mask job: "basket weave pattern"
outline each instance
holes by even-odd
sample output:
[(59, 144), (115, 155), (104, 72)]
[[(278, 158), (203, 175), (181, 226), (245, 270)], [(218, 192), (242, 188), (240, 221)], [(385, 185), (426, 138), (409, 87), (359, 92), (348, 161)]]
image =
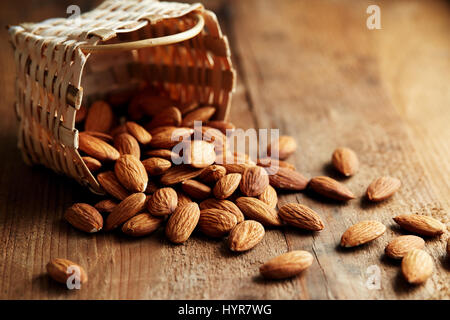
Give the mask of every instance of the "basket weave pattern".
[[(27, 164), (42, 164), (60, 173), (68, 175), (98, 194), (104, 192), (82, 160), (78, 151), (78, 132), (75, 126), (75, 116), (82, 103), (86, 105), (94, 99), (101, 98), (112, 91), (130, 88), (143, 81), (163, 85), (173, 98), (183, 103), (193, 103), (212, 104), (217, 107), (216, 119), (226, 119), (235, 82), (235, 75), (231, 62), (228, 41), (221, 31), (214, 13), (204, 9), (201, 4), (188, 4), (161, 2), (149, 0), (116, 1), (108, 0), (95, 9), (82, 15), (76, 19), (56, 18), (33, 24), (28, 23), (10, 27), (10, 32), (16, 66), (16, 101), (15, 108), (19, 124), (18, 145)], [(128, 51), (89, 54), (83, 51), (83, 46), (160, 37), (184, 31), (194, 26), (193, 12), (201, 14), (206, 22), (203, 31), (194, 38), (175, 44)]]

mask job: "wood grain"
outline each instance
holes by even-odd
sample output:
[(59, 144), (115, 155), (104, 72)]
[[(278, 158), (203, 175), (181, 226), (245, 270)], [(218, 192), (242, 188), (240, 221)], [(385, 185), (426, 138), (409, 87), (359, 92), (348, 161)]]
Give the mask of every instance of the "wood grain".
[[(145, 239), (131, 239), (119, 233), (86, 235), (70, 227), (62, 218), (64, 209), (78, 201), (93, 203), (99, 199), (70, 180), (41, 167), (26, 167), (16, 147), (16, 126), (13, 108), (14, 92), (14, 65), (11, 48), (0, 51), (0, 109), (0, 149), (3, 157), (0, 168), (0, 299), (450, 299), (450, 262), (445, 257), (445, 235), (438, 239), (426, 239), (426, 250), (433, 258), (437, 270), (424, 286), (412, 287), (401, 278), (399, 264), (384, 257), (384, 247), (393, 237), (402, 233), (391, 219), (399, 213), (418, 213), (430, 215), (449, 225), (450, 119), (450, 44), (447, 37), (450, 24), (450, 7), (446, 1), (380, 1), (382, 30), (368, 30), (365, 25), (367, 1), (288, 1), (248, 0), (227, 2), (214, 1), (210, 4), (218, 14), (224, 31), (229, 37), (238, 74), (238, 85), (233, 100), (231, 119), (240, 127), (276, 128), (296, 138), (300, 150), (289, 160), (306, 176), (329, 175), (344, 182), (359, 198), (344, 205), (329, 201), (309, 193), (282, 194), (280, 204), (293, 201), (308, 205), (321, 215), (325, 223), (323, 232), (313, 234), (288, 228), (268, 230), (263, 242), (248, 253), (232, 254), (222, 241), (208, 239), (197, 233), (185, 245), (175, 246), (165, 240), (162, 230)], [(294, 249), (308, 250), (316, 257), (313, 265), (300, 277), (282, 281), (265, 281), (258, 274), (258, 267), (271, 257)], [(65, 9), (75, 1), (43, 1), (38, 4), (26, 1), (1, 2), (0, 14), (6, 23), (13, 24), (65, 15)], [(45, 273), (45, 264), (54, 257), (64, 257), (77, 262), (89, 272), (89, 283), (80, 290), (69, 291), (49, 279)], [(348, 226), (365, 218), (378, 220), (389, 226), (386, 235), (362, 248), (343, 250), (338, 247), (340, 237)], [(404, 185), (391, 200), (371, 205), (361, 198), (368, 184), (379, 175), (391, 175), (400, 179)], [(330, 167), (331, 152), (338, 146), (347, 146), (356, 150), (362, 167), (356, 176), (342, 180)], [(365, 284), (369, 276), (366, 271), (373, 264), (381, 269), (381, 290), (369, 290)], [(76, 1), (84, 12), (94, 5), (89, 1)], [(6, 30), (0, 30), (2, 48), (8, 48)]]

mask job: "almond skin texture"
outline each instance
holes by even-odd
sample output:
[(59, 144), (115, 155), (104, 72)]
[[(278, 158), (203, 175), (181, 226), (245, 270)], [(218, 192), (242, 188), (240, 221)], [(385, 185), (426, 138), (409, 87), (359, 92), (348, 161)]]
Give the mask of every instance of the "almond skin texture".
[(277, 193), (275, 189), (270, 185), (269, 184), (262, 194), (258, 196), (258, 199), (262, 201), (272, 208), (276, 208), (278, 201)]
[(146, 195), (143, 193), (134, 193), (126, 198), (118, 204), (108, 216), (106, 220), (105, 229), (106, 231), (111, 230), (116, 228), (120, 225), (127, 221), (140, 212), (145, 208), (146, 199)]
[(104, 101), (95, 101), (90, 107), (88, 111), (85, 123), (85, 131), (94, 131), (106, 133), (110, 130), (113, 123), (114, 117), (112, 110), (109, 104)]
[(153, 233), (163, 223), (163, 219), (155, 217), (147, 213), (142, 213), (133, 217), (125, 223), (122, 227), (122, 231), (126, 234), (135, 237), (139, 237), (147, 235)]
[(295, 276), (299, 274), (306, 269), (312, 264), (313, 260), (313, 256), (309, 252), (300, 250), (296, 250), (278, 256), (270, 260), (260, 267), (260, 272), (263, 277), (269, 279), (282, 279), (291, 277)]
[(162, 188), (158, 190), (153, 194), (148, 202), (147, 206), (148, 206), (149, 213), (155, 216), (161, 216), (168, 215), (174, 212), (177, 207), (178, 201), (178, 197), (176, 191), (172, 188), (168, 187), (166, 188)]
[(167, 171), (171, 166), (172, 164), (170, 161), (162, 158), (153, 157), (142, 161), (142, 163), (144, 166), (147, 172), (150, 176), (160, 175)]
[(180, 126), (182, 119), (182, 115), (179, 109), (175, 107), (170, 107), (163, 110), (157, 114), (153, 117), (149, 124), (146, 125), (146, 128), (150, 129), (163, 126), (173, 126), (177, 127)]
[(378, 202), (386, 199), (390, 197), (400, 188), (401, 184), (400, 180), (391, 177), (382, 177), (375, 180), (370, 184), (367, 190), (367, 196), (370, 201)]
[(94, 207), (101, 213), (103, 213), (107, 214), (111, 213), (113, 209), (117, 206), (117, 203), (115, 201), (108, 199), (98, 202)]
[(358, 158), (356, 154), (353, 150), (344, 147), (340, 147), (335, 150), (332, 155), (332, 163), (335, 169), (345, 176), (349, 177), (353, 175), (358, 171), (359, 167), (359, 162)]
[(92, 233), (97, 232), (102, 229), (103, 225), (103, 218), (96, 208), (84, 203), (77, 203), (68, 208), (65, 212), (64, 218), (73, 226), (78, 229), (85, 232)]
[(282, 222), (278, 215), (276, 211), (263, 202), (255, 198), (249, 197), (239, 197), (236, 201), (237, 205), (243, 213), (246, 218), (250, 219), (255, 220), (261, 223), (265, 226), (281, 226)]
[(182, 126), (187, 127), (191, 127), (194, 125), (194, 121), (200, 121), (205, 122), (209, 120), (213, 115), (214, 114), (216, 109), (213, 107), (200, 107), (186, 114), (182, 122)]
[(267, 167), (266, 170), (268, 172), (269, 176), (270, 185), (278, 189), (290, 190), (295, 191), (300, 191), (305, 189), (308, 183), (308, 179), (307, 179), (300, 173), (296, 171), (287, 168), (281, 167), (277, 167), (275, 172)]
[(163, 129), (159, 132), (155, 134), (152, 133), (152, 139), (149, 145), (153, 148), (171, 149), (181, 141), (185, 140), (190, 137), (194, 130), (187, 128), (168, 127)]
[(385, 232), (386, 228), (383, 224), (377, 221), (369, 220), (357, 223), (346, 230), (342, 236), (340, 245), (343, 247), (353, 247), (361, 245), (369, 242), (381, 236)]
[(222, 160), (222, 165), (226, 170), (227, 174), (236, 173), (242, 174), (245, 170), (245, 169), (254, 166), (249, 164), (243, 163), (227, 163), (223, 161)]
[(354, 194), (344, 185), (333, 179), (325, 176), (318, 176), (320, 177), (315, 177), (310, 180), (309, 185), (311, 189), (325, 197), (340, 201), (347, 201), (355, 198)]
[(121, 155), (128, 154), (134, 155), (137, 159), (141, 159), (140, 158), (141, 153), (139, 144), (137, 140), (131, 135), (127, 133), (122, 133), (120, 134), (115, 136), (114, 141), (114, 145)]
[(404, 257), (406, 253), (414, 249), (421, 249), (425, 246), (425, 242), (422, 238), (412, 235), (403, 235), (405, 236), (400, 236), (396, 238), (389, 242), (385, 249), (385, 254), (390, 257), (396, 259), (400, 259)]
[(401, 267), (402, 273), (406, 280), (407, 281), (412, 284), (419, 284), (423, 283), (432, 275), (434, 267), (433, 261), (430, 255), (426, 252), (420, 249), (414, 249), (410, 251), (403, 257)]
[(195, 178), (196, 177), (202, 172), (202, 169), (199, 169), (193, 168), (187, 165), (179, 165), (177, 166), (173, 166), (164, 173), (161, 177), (160, 182), (164, 185), (173, 185), (186, 180)]
[(94, 172), (98, 171), (101, 167), (102, 166), (101, 162), (94, 158), (85, 156), (87, 157), (82, 157), (83, 162), (84, 162), (89, 170), (89, 171)]
[(105, 191), (114, 197), (120, 200), (122, 200), (129, 196), (129, 192), (121, 185), (114, 172), (110, 171), (100, 173), (96, 176), (98, 181)]
[(262, 224), (256, 221), (252, 220), (246, 220), (236, 225), (233, 229), (232, 229), (228, 238), (228, 245), (231, 251), (240, 252), (246, 251), (251, 249), (257, 245), (264, 237), (265, 233), (265, 230)]
[(149, 144), (152, 138), (151, 134), (144, 128), (135, 122), (126, 122), (125, 126), (127, 130), (140, 144), (145, 145)]
[(188, 164), (195, 168), (203, 168), (207, 167), (215, 162), (216, 156), (214, 149), (214, 144), (203, 141), (193, 141), (185, 144), (183, 149), (184, 159), (183, 163)]
[(206, 167), (198, 177), (199, 180), (206, 184), (214, 184), (221, 178), (226, 175), (226, 168), (220, 165), (211, 165), (207, 167)]
[(181, 186), (183, 191), (188, 195), (194, 199), (201, 200), (208, 198), (211, 194), (211, 188), (208, 186), (202, 183), (195, 180), (186, 180), (182, 182)]
[(230, 212), (231, 213), (236, 216), (237, 222), (238, 223), (242, 223), (240, 222), (244, 221), (244, 216), (240, 209), (237, 206), (237, 205), (232, 202), (228, 200), (219, 200), (211, 198), (203, 201), (199, 205), (201, 210), (208, 209), (218, 209)]
[[(79, 278), (77, 279), (82, 283), (86, 283), (88, 279), (87, 274), (83, 268), (74, 262), (69, 260), (60, 258), (57, 258), (50, 261), (46, 266), (47, 272), (50, 277), (54, 280), (58, 282), (63, 284), (67, 284), (67, 281), (70, 276), (75, 273), (75, 279)], [(78, 273), (74, 270), (68, 274), (68, 267), (77, 268), (79, 269), (79, 275), (76, 274)]]
[(128, 190), (132, 192), (144, 192), (146, 189), (148, 181), (148, 176), (144, 166), (140, 160), (134, 156), (128, 154), (124, 154), (116, 161), (114, 169), (117, 178), (122, 185)]
[(218, 199), (225, 199), (232, 195), (234, 192), (239, 186), (241, 179), (242, 175), (237, 173), (232, 173), (234, 174), (228, 174), (223, 177), (218, 181), (217, 182), (213, 190), (214, 196)]
[(100, 161), (114, 161), (119, 158), (120, 154), (114, 147), (102, 140), (85, 133), (79, 133), (79, 149), (87, 154), (92, 157)]
[(237, 220), (235, 216), (231, 213), (227, 211), (219, 209), (205, 209), (200, 211), (200, 218), (198, 224), (200, 231), (206, 235), (212, 237), (222, 237), (229, 233), (237, 224)]
[(315, 211), (304, 205), (295, 203), (288, 203), (281, 207), (278, 213), (281, 219), (290, 225), (303, 229), (314, 231), (318, 231), (323, 230), (324, 226), (323, 222), (319, 215)]
[(166, 235), (171, 242), (178, 244), (182, 243), (188, 240), (188, 239), (197, 225), (200, 217), (200, 210), (196, 202), (191, 202), (181, 207), (177, 208), (173, 214), (170, 217), (167, 223), (165, 231)]
[(261, 195), (266, 189), (269, 184), (269, 178), (266, 171), (262, 168), (258, 166), (256, 166), (249, 168), (245, 169), (242, 175), (242, 178), (240, 182), (240, 189), (243, 194), (247, 196), (254, 197)]
[(290, 136), (280, 136), (278, 140), (278, 144), (276, 141), (272, 143), (268, 146), (268, 152), (267, 154), (271, 157), (278, 158), (276, 159), (284, 160), (294, 153), (296, 151), (297, 147), (297, 146), (296, 142), (294, 138)]
[(446, 230), (446, 226), (439, 221), (431, 217), (422, 215), (408, 214), (400, 215), (393, 218), (395, 222), (399, 225), (404, 229), (421, 235), (428, 236), (437, 236), (443, 234)]

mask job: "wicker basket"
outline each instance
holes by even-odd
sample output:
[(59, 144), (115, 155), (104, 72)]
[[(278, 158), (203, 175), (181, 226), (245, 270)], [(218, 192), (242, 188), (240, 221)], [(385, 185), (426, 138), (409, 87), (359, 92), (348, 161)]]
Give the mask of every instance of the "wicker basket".
[(235, 73), (232, 67), (227, 39), (222, 33), (214, 13), (204, 9), (201, 4), (187, 4), (146, 0), (107, 0), (95, 9), (82, 15), (78, 19), (63, 18), (51, 19), (38, 23), (28, 23), (10, 27), (9, 31), (13, 47), (17, 72), (15, 108), (19, 124), (18, 145), (22, 152), (24, 160), (29, 164), (42, 164), (58, 172), (72, 177), (96, 193), (103, 193), (102, 188), (83, 162), (78, 151), (78, 132), (75, 126), (75, 116), (80, 107), (115, 90), (124, 90), (139, 86), (143, 81), (163, 86), (173, 98), (185, 103), (211, 104), (217, 107), (216, 119), (226, 119), (235, 82)]

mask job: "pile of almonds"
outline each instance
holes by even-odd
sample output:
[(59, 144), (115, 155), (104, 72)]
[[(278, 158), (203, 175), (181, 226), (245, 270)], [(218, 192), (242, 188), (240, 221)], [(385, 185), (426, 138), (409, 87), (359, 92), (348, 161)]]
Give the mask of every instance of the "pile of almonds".
[[(105, 199), (95, 204), (77, 203), (66, 210), (65, 219), (74, 227), (88, 233), (118, 229), (132, 237), (146, 236), (163, 226), (168, 240), (175, 244), (185, 243), (196, 229), (209, 237), (225, 238), (230, 251), (240, 252), (252, 249), (263, 239), (266, 227), (279, 227), (287, 224), (297, 228), (320, 232), (325, 226), (319, 214), (307, 206), (296, 203), (288, 203), (277, 209), (278, 199), (277, 190), (301, 191), (307, 188), (325, 197), (339, 201), (348, 201), (356, 197), (345, 185), (329, 177), (320, 176), (307, 179), (285, 160), (296, 151), (296, 141), (290, 136), (280, 136), (278, 142), (268, 145), (267, 158), (252, 159), (246, 154), (227, 149), (227, 135), (236, 128), (231, 122), (211, 120), (216, 110), (214, 106), (182, 105), (170, 99), (167, 92), (150, 87), (134, 96), (124, 95), (111, 96), (108, 101), (95, 101), (88, 110), (83, 107), (77, 114), (77, 125), (85, 128), (79, 135), (79, 150), (87, 167), (94, 174), (107, 195)], [(402, 270), (406, 280), (412, 283), (422, 283), (432, 274), (433, 264), (431, 257), (423, 250), (424, 242), (419, 236), (407, 235), (392, 240), (386, 247), (386, 254), (394, 259), (403, 258)], [(266, 278), (277, 279), (295, 276), (313, 264), (313, 257), (308, 251), (296, 250), (275, 257), (260, 267), (260, 274)], [(354, 247), (376, 239), (385, 232), (386, 227), (377, 220), (360, 222), (348, 228), (342, 236), (341, 247)], [(421, 235), (434, 236), (442, 234), (446, 229), (445, 225), (430, 217), (418, 215), (400, 215), (393, 219), (404, 229)], [(390, 177), (381, 177), (372, 182), (367, 189), (367, 199), (376, 202), (390, 198), (400, 187), (400, 180)], [(337, 148), (332, 155), (332, 164), (337, 171), (348, 178), (358, 171), (359, 162), (355, 152), (347, 148)], [(68, 277), (67, 266), (77, 264), (65, 259), (54, 259), (46, 267), (52, 279), (64, 283)], [(181, 142), (184, 146), (182, 155), (172, 149)], [(195, 132), (194, 121), (202, 121), (201, 132)], [(81, 267), (81, 282), (88, 280), (86, 273)], [(269, 157), (273, 154), (279, 154), (278, 160)], [(202, 139), (190, 139), (198, 133)], [(182, 156), (183, 165), (178, 163)]]

